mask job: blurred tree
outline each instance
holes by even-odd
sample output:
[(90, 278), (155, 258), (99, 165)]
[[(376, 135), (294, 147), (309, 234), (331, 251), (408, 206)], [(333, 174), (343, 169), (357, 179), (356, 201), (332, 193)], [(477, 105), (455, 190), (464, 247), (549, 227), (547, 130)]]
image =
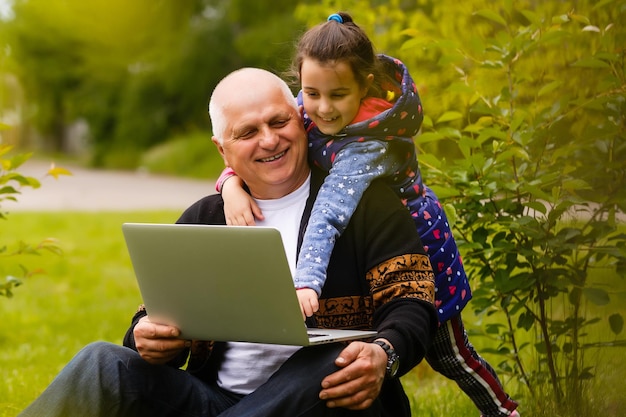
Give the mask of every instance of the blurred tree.
[[(51, 9), (47, 15), (45, 10), (36, 3), (30, 8), (23, 8), (23, 4), (19, 2), (14, 6), (24, 18), (19, 20), (15, 19), (5, 25), (4, 34), (10, 43), (14, 62), (20, 63), (16, 67), (17, 75), (27, 96), (37, 97), (36, 117), (32, 118), (34, 125), (43, 133), (49, 136), (51, 148), (61, 151), (64, 123), (67, 109), (65, 92), (75, 87), (79, 81), (78, 72), (80, 65), (79, 44), (62, 29), (66, 22), (66, 14), (59, 9)], [(38, 77), (25, 76), (34, 72)], [(59, 49), (65, 52), (59, 55)], [(13, 47), (19, 43), (19, 48)], [(30, 110), (34, 112), (35, 106)]]
[(287, 66), (296, 29), (301, 26), (291, 17), (295, 5), (285, 0), (277, 2), (259, 1), (192, 0), (183, 2), (172, 2), (164, 0), (138, 0), (130, 3), (122, 0), (107, 0), (50, 2), (43, 0), (17, 0), (14, 6), (14, 18), (3, 23), (13, 60), (20, 63), (17, 74), (26, 96), (25, 120), (37, 128), (50, 150), (65, 151), (65, 128), (80, 117), (89, 123), (93, 165), (133, 167), (141, 153), (147, 148), (183, 133), (205, 128), (207, 122), (206, 109), (207, 99), (214, 85), (228, 72), (243, 65), (264, 67), (279, 72)]
[(253, 2), (246, 0), (234, 0), (229, 2), (227, 17), (233, 31), (234, 45), (236, 54), (240, 57), (242, 66), (256, 66), (277, 72), (281, 72), (287, 69), (290, 64), (295, 41), (300, 31), (307, 29), (292, 16), (297, 3), (289, 0), (260, 0)]
[[(179, 18), (166, 25), (159, 25), (161, 39), (157, 39), (142, 48), (142, 53), (132, 60), (127, 60), (123, 79), (114, 81), (115, 94), (105, 96), (109, 99), (98, 104), (106, 106), (114, 102), (114, 112), (109, 114), (101, 107), (96, 108), (91, 119), (97, 120), (105, 130), (98, 135), (94, 131), (94, 147), (93, 160), (95, 165), (133, 167), (142, 151), (182, 132), (203, 128), (206, 124), (206, 105), (209, 92), (221, 77), (235, 65), (236, 59), (231, 52), (231, 37), (218, 9), (204, 10), (210, 7), (202, 1), (197, 1), (195, 7), (181, 12)], [(102, 85), (94, 85), (94, 91), (102, 90)]]
[(187, 32), (189, 18), (198, 8), (198, 2), (186, 2), (178, 6), (165, 1), (138, 1), (130, 4), (119, 0), (108, 1), (96, 0), (87, 3), (76, 0), (52, 3), (40, 0), (24, 0), (14, 3), (14, 18), (5, 24), (14, 60), (19, 63), (17, 74), (25, 92), (27, 108), (26, 120), (31, 122), (44, 137), (46, 143), (53, 151), (64, 151), (64, 127), (77, 117), (85, 117), (90, 123), (96, 149), (101, 142), (106, 142), (115, 138), (120, 124), (140, 116), (119, 114), (126, 107), (119, 105), (136, 78), (147, 72), (154, 72), (161, 57), (171, 56), (171, 51), (181, 52), (177, 44)]

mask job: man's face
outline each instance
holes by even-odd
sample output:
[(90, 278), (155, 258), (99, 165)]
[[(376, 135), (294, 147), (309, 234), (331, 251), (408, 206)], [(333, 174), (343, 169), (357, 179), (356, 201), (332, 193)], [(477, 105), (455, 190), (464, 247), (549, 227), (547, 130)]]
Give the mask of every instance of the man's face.
[(288, 103), (286, 98), (275, 86), (258, 84), (255, 88), (232, 92), (227, 99), (227, 105), (223, 108), (226, 125), (223, 144), (216, 143), (225, 161), (248, 186), (253, 197), (263, 199), (273, 199), (282, 197), (295, 190), (305, 182), (309, 172), (307, 161), (307, 139), (299, 112)]

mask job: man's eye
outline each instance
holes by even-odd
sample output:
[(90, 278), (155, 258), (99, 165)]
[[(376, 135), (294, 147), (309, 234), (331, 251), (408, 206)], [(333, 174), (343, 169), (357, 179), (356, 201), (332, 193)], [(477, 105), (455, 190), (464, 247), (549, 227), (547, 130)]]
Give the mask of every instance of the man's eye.
[(255, 132), (254, 130), (246, 130), (248, 131), (244, 131), (240, 132), (237, 136), (237, 139), (247, 139), (253, 136)]
[(282, 119), (274, 121), (273, 125), (277, 127), (283, 127), (289, 123), (289, 119)]

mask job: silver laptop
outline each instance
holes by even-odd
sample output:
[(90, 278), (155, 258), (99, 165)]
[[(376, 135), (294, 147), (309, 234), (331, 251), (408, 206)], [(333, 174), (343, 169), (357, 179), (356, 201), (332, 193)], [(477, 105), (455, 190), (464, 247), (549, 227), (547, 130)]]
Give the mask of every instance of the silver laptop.
[(279, 230), (270, 227), (222, 226), (170, 224), (125, 223), (122, 228), (143, 301), (152, 321), (177, 326), (181, 331), (181, 338), (203, 340), (253, 342), (305, 346), (344, 340), (361, 339), (376, 336), (376, 331), (315, 329), (307, 329), (303, 320)]

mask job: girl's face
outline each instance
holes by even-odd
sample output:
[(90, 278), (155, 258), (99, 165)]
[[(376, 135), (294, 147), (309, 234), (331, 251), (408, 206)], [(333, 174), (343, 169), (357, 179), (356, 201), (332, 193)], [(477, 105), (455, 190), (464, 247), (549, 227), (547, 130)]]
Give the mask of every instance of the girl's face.
[(361, 103), (361, 99), (365, 97), (373, 78), (371, 73), (367, 78), (368, 86), (359, 85), (350, 66), (345, 62), (341, 61), (323, 64), (314, 59), (306, 58), (302, 62), (300, 73), (304, 109), (323, 134), (333, 135), (338, 133), (346, 126), (350, 124), (357, 114)]

